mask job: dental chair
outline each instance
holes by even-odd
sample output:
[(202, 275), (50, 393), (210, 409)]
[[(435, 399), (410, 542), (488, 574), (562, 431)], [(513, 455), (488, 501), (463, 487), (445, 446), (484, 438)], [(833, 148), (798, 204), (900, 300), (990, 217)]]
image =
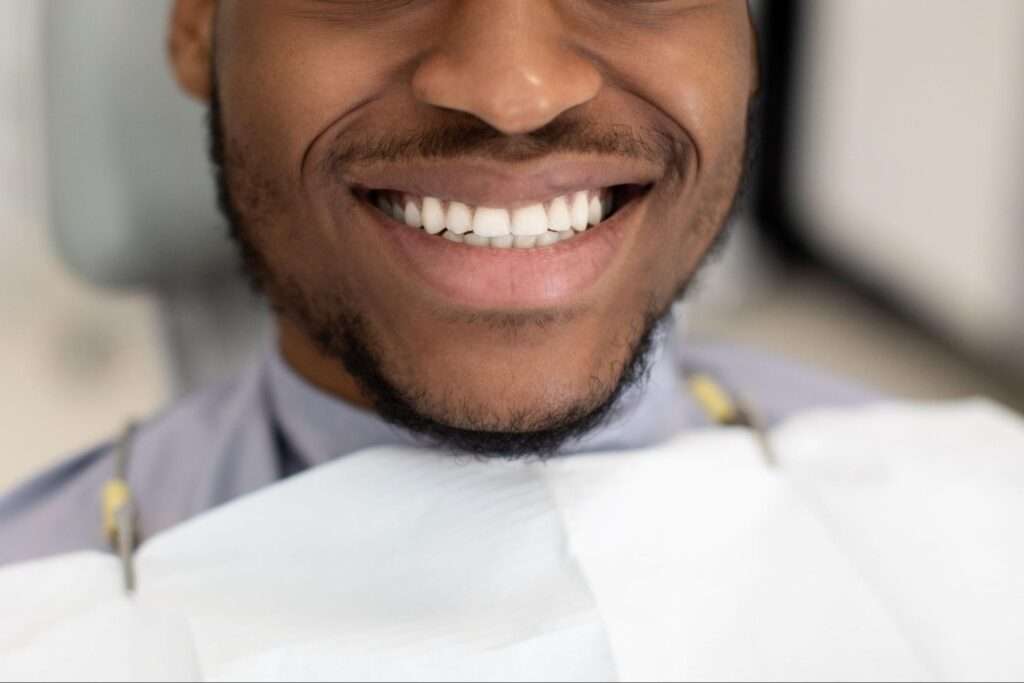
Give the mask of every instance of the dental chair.
[(51, 1), (46, 8), (44, 26), (50, 214), (54, 241), (65, 263), (86, 281), (107, 288), (150, 292), (157, 309), (172, 391), (177, 395), (237, 371), (262, 346), (270, 327), (265, 303), (248, 290), (223, 219), (216, 209), (213, 175), (206, 151), (204, 107), (179, 92), (167, 64), (165, 47), (169, 0), (90, 0), (86, 2)]

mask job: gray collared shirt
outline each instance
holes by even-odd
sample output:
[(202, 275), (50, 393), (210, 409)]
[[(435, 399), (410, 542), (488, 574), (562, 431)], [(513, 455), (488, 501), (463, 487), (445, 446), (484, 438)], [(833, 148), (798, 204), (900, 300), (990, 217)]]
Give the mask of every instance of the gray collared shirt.
[[(149, 537), (217, 506), (271, 484), (294, 473), (372, 446), (416, 444), (415, 436), (317, 389), (289, 367), (271, 340), (262, 359), (234, 379), (190, 395), (142, 423), (135, 438), (127, 477), (137, 500), (142, 538)], [(566, 446), (564, 454), (640, 448), (663, 441), (683, 430), (710, 425), (681, 382), (681, 369), (702, 370), (714, 375), (722, 384), (756, 406), (769, 425), (800, 411), (816, 407), (860, 404), (879, 398), (875, 392), (768, 355), (737, 347), (683, 345), (671, 334), (659, 337), (648, 381), (627, 391), (616, 414), (602, 426)], [(113, 475), (112, 445), (108, 443), (62, 463), (0, 497), (0, 565), (78, 550), (107, 548), (101, 526), (99, 496), (104, 483)]]

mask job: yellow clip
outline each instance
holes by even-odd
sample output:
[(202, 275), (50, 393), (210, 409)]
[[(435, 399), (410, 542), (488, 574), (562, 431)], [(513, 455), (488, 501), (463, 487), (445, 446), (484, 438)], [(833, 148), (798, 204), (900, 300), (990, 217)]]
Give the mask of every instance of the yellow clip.
[(104, 532), (111, 545), (116, 548), (118, 544), (119, 527), (118, 520), (119, 513), (131, 503), (131, 493), (127, 482), (121, 478), (113, 478), (106, 483), (102, 491), (102, 503)]
[(687, 378), (690, 389), (693, 395), (707, 414), (714, 422), (725, 425), (734, 424), (740, 421), (740, 412), (727, 392), (708, 375), (700, 373), (694, 373)]

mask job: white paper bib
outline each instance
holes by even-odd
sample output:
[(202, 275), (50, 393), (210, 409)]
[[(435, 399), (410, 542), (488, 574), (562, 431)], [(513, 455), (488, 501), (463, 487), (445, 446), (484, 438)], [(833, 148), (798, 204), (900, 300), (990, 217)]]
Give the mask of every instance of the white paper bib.
[(340, 459), (223, 506), (148, 541), (136, 556), (140, 591), (132, 600), (122, 597), (117, 561), (101, 554), (78, 554), (0, 570), (0, 679), (140, 680), (875, 680), (1012, 679), (1024, 676), (1024, 540), (1024, 428), (1017, 417), (985, 401), (932, 406), (882, 405), (866, 409), (810, 413), (785, 424), (771, 434), (781, 467), (766, 468), (753, 436), (741, 429), (712, 429), (684, 434), (652, 450), (564, 457), (545, 463), (482, 461), (405, 448), (376, 448)]

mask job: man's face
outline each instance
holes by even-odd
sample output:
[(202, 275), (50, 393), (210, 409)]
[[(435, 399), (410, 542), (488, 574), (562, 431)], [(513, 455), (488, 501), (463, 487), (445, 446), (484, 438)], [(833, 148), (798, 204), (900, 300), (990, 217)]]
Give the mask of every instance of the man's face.
[[(279, 314), (284, 354), (313, 382), (358, 403), (402, 402), (409, 421), (479, 435), (542, 432), (582, 418), (608, 402), (637, 356), (641, 340), (692, 276), (720, 230), (738, 187), (744, 155), (748, 106), (755, 82), (752, 34), (745, 0), (222, 0), (181, 0), (174, 25), (178, 76), (196, 94), (215, 97), (226, 192), (237, 234)], [(373, 202), (384, 196), (403, 210), (388, 215)]]

